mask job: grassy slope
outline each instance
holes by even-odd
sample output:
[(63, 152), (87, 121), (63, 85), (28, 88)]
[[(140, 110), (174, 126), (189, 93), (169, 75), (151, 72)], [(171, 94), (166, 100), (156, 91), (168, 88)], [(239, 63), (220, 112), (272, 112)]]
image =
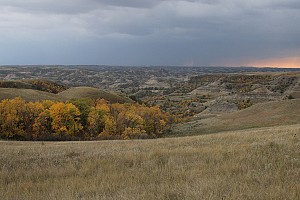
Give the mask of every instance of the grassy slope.
[(17, 97), (21, 97), (26, 100), (29, 101), (52, 100), (65, 100), (65, 98), (51, 93), (35, 90), (29, 89), (25, 89), (7, 88), (0, 88), (0, 100), (5, 99), (11, 99)]
[(75, 87), (66, 90), (58, 94), (61, 96), (68, 99), (75, 98), (88, 98), (97, 99), (102, 98), (108, 100), (112, 103), (116, 103), (116, 102), (120, 103), (133, 102), (131, 99), (119, 96), (119, 95), (101, 90), (96, 88), (88, 87)]
[(288, 100), (282, 101), (257, 104), (246, 109), (240, 111), (211, 118), (193, 121), (188, 123), (176, 125), (173, 129), (173, 135), (194, 135), (221, 132), (219, 131), (239, 130), (258, 127), (269, 127), (273, 126), (282, 125), (296, 124), (300, 123), (300, 99), (296, 99), (292, 100)]
[(103, 98), (113, 103), (120, 102), (118, 103), (133, 102), (131, 99), (119, 96), (119, 95), (112, 93), (106, 92), (96, 88), (86, 87), (77, 87), (75, 88), (71, 88), (64, 91), (58, 94), (54, 94), (46, 92), (36, 90), (28, 89), (6, 88), (0, 88), (0, 100), (5, 99), (9, 99), (17, 97), (21, 97), (26, 100), (28, 101), (32, 101), (47, 100), (45, 99), (52, 100), (63, 101), (68, 100), (74, 98), (90, 98), (94, 99)]
[(231, 132), (216, 134), (190, 137), (149, 140), (119, 141), (79, 142), (12, 142), (0, 141), (0, 189), (1, 199), (119, 199), (258, 199), (300, 199), (300, 162), (299, 158), (300, 140), (300, 125), (296, 125)]

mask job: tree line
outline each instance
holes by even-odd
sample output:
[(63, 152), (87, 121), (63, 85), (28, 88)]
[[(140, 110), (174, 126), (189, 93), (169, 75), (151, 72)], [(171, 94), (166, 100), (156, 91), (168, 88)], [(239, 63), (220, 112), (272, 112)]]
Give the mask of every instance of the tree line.
[(138, 104), (123, 104), (117, 103), (111, 104), (107, 101), (103, 99), (94, 100), (88, 99), (74, 99), (64, 102), (59, 102), (48, 100), (37, 102), (27, 102), (20, 97), (12, 99), (5, 99), (0, 102), (0, 137), (4, 139), (31, 140), (83, 140), (106, 139), (121, 139), (144, 138), (154, 138), (159, 136), (169, 129), (170, 125), (174, 120), (170, 114), (162, 112), (158, 106), (149, 107)]
[(19, 80), (13, 81), (9, 80), (9, 81), (4, 80), (0, 80), (0, 88), (13, 88), (32, 89), (42, 91), (43, 91), (56, 94), (63, 91), (67, 89), (65, 86), (61, 85), (51, 81), (44, 79), (25, 79), (23, 80)]

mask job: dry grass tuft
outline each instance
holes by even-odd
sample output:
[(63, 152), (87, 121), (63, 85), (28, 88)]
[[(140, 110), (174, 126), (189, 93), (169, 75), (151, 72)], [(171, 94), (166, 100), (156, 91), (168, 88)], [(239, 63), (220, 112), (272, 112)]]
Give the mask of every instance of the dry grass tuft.
[(0, 142), (0, 191), (1, 199), (88, 199), (300, 199), (300, 159), (299, 155), (300, 143), (300, 125), (287, 126), (230, 132), (220, 134), (178, 138), (173, 138), (150, 140), (120, 141), (79, 142)]

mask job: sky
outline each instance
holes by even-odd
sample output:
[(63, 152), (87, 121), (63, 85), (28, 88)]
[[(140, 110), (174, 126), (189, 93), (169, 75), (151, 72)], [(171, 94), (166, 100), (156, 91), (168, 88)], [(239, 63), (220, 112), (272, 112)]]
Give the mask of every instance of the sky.
[(300, 0), (181, 0), (41, 0), (0, 0), (0, 65), (45, 64), (66, 64), (135, 65), (218, 66), (247, 66), (270, 67), (300, 67)]

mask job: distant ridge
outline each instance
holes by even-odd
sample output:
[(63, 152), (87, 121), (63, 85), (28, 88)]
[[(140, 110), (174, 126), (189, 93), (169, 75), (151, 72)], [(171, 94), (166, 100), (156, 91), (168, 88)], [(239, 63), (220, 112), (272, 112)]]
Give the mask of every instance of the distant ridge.
[(91, 87), (75, 87), (67, 89), (63, 86), (55, 83), (51, 81), (45, 80), (36, 79), (34, 80), (14, 80), (8, 81), (4, 80), (0, 81), (0, 100), (5, 99), (11, 99), (16, 97), (20, 97), (27, 101), (40, 101), (45, 100), (64, 101), (69, 100), (75, 98), (83, 98), (98, 99), (102, 98), (112, 103), (130, 103), (135, 102), (129, 98), (121, 96), (111, 92), (104, 91), (100, 89)]

